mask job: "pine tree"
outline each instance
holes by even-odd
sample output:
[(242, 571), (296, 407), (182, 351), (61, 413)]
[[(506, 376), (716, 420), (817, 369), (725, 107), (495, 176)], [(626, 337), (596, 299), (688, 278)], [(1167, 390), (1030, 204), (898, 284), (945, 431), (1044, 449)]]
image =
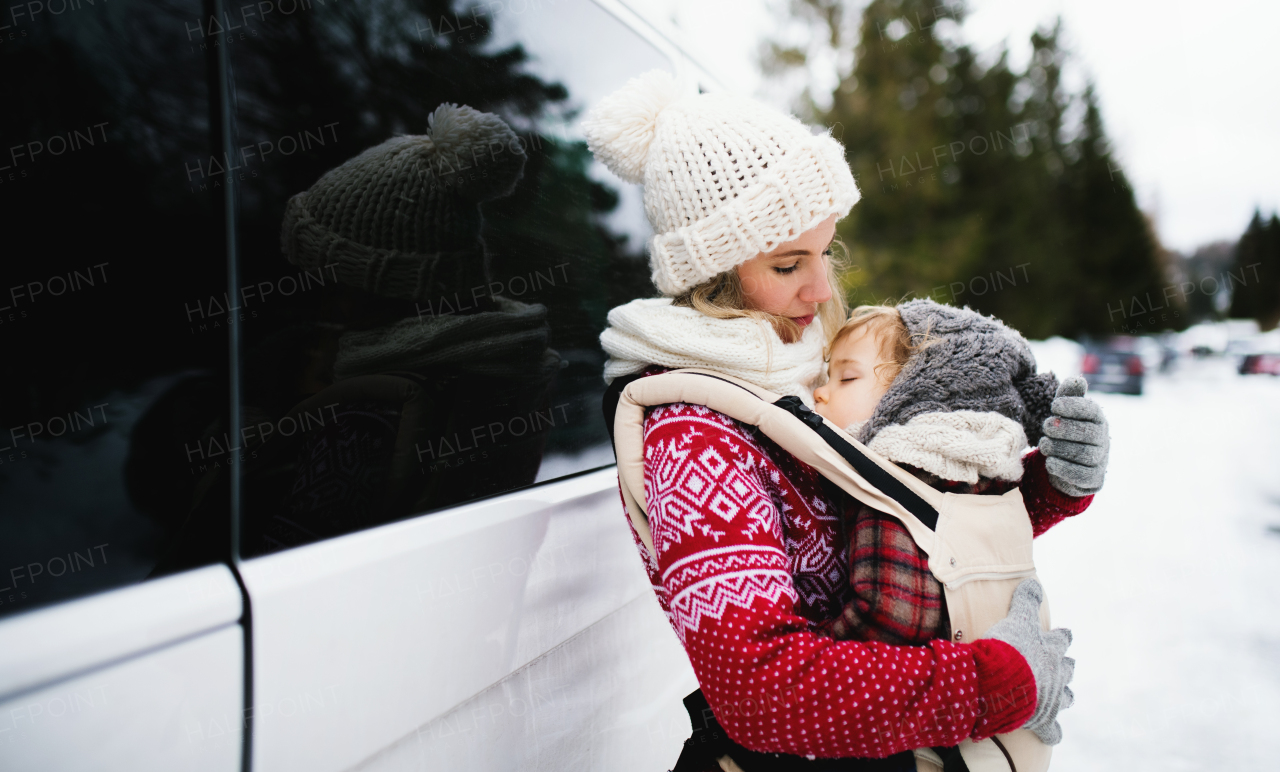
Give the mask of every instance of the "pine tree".
[(1274, 212), (1269, 220), (1264, 219), (1260, 211), (1256, 211), (1234, 251), (1234, 265), (1226, 280), (1231, 285), (1232, 299), (1229, 313), (1232, 318), (1255, 318), (1263, 331), (1275, 329), (1280, 323), (1280, 220)]
[[(1070, 145), (1071, 159), (1064, 172), (1061, 207), (1066, 233), (1068, 255), (1076, 272), (1062, 289), (1072, 300), (1064, 329), (1094, 333), (1121, 330), (1130, 333), (1144, 333), (1179, 326), (1178, 295), (1162, 292), (1167, 284), (1160, 265), (1161, 251), (1152, 228), (1136, 204), (1133, 193), (1109, 150), (1093, 85), (1087, 86), (1082, 98), (1086, 110), (1080, 133)], [(1104, 309), (1106, 314), (1103, 325), (1097, 324)]]
[[(844, 282), (852, 303), (890, 302), (917, 295), (994, 314), (1031, 336), (1105, 334), (1117, 326), (1107, 312), (1138, 296), (1159, 297), (1163, 284), (1159, 246), (1108, 148), (1101, 114), (1092, 88), (1077, 96), (1062, 88), (1062, 72), (1069, 54), (1060, 47), (1061, 25), (1032, 35), (1033, 56), (1025, 71), (1014, 72), (1005, 52), (984, 68), (973, 50), (939, 29), (964, 20), (963, 4), (940, 6), (931, 0), (873, 0), (862, 13), (853, 67), (834, 92), (831, 108), (813, 114), (841, 138), (864, 197), (838, 229), (853, 260)], [(800, 0), (795, 7), (822, 29), (831, 46), (845, 45), (839, 25), (849, 6), (834, 0)], [(770, 64), (804, 64), (802, 50), (775, 46)], [(1084, 114), (1077, 127), (1067, 119), (1072, 114)]]
[(923, 295), (955, 278), (958, 267), (973, 262), (981, 229), (975, 213), (965, 211), (958, 183), (966, 177), (962, 169), (968, 161), (952, 151), (951, 141), (976, 110), (957, 109), (951, 98), (964, 88), (962, 57), (946, 49), (931, 32), (937, 21), (932, 2), (910, 0), (898, 8), (882, 0), (875, 0), (863, 14), (854, 70), (842, 83), (823, 122), (840, 128), (851, 166), (865, 197), (841, 225), (841, 236), (849, 246), (855, 269), (847, 277), (853, 303), (883, 302), (912, 294)]

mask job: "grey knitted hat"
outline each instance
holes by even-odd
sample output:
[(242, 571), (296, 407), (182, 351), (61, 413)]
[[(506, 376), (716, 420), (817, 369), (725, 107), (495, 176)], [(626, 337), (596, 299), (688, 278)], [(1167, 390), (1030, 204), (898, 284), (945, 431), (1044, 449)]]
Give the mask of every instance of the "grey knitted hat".
[(928, 299), (916, 299), (896, 306), (916, 345), (927, 339), (931, 343), (911, 357), (860, 431), (858, 440), (866, 445), (886, 427), (904, 424), (922, 414), (964, 411), (999, 414), (1022, 425), (1029, 445), (1036, 445), (1042, 435), (1041, 423), (1049, 416), (1058, 381), (1053, 373), (1036, 374), (1036, 361), (1025, 338), (998, 320), (966, 308), (943, 305)]
[(427, 135), (396, 136), (363, 152), (322, 176), (308, 191), (293, 196), (287, 204), (282, 225), (282, 249), (289, 262), (308, 270), (332, 265), (341, 282), (385, 297), (425, 300), (488, 285), (488, 267), (480, 235), (482, 221), (479, 203), (510, 195), (522, 175), (526, 157), (521, 141), (500, 117), (465, 106), (442, 104), (429, 115)]

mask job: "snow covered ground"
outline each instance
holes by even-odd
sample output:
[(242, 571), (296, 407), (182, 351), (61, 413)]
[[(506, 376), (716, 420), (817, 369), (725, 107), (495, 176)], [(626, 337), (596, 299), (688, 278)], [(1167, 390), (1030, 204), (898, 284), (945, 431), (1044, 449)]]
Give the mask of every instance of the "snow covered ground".
[[(1054, 771), (1280, 769), (1275, 743), (1280, 734), (1280, 406), (1280, 377), (1237, 375), (1235, 356), (1200, 359), (1183, 357), (1169, 375), (1149, 374), (1144, 396), (1093, 394), (1106, 410), (1111, 425), (1112, 447), (1107, 483), (1088, 512), (1037, 539), (1037, 564), (1052, 604), (1054, 624), (1073, 629), (1076, 704), (1061, 715), (1065, 738), (1054, 755)], [(1058, 339), (1035, 344), (1041, 367), (1069, 375), (1077, 366), (1075, 343)]]

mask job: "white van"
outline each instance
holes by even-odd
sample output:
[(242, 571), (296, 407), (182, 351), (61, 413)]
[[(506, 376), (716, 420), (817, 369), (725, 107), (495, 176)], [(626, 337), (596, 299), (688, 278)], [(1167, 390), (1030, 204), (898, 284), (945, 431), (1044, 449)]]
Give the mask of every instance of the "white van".
[[(684, 52), (616, 0), (506, 0), (470, 5), (450, 0), (89, 0), (27, 4), (0, 29), (0, 78), (17, 99), (3, 108), (0, 202), (7, 237), (0, 269), (0, 426), (0, 770), (53, 770), (662, 770), (672, 766), (690, 729), (680, 699), (697, 686), (686, 658), (655, 601), (626, 526), (603, 422), (600, 334), (608, 308), (649, 292), (642, 201), (591, 159), (576, 125), (586, 107), (643, 71), (662, 67), (709, 88), (708, 77)], [(517, 139), (436, 167), (420, 160), (448, 144), (464, 107), (493, 116)], [(418, 285), (388, 287), (377, 272), (389, 264), (418, 266)], [(399, 136), (424, 136), (409, 156), (361, 155)], [(501, 166), (515, 183), (475, 192)]]

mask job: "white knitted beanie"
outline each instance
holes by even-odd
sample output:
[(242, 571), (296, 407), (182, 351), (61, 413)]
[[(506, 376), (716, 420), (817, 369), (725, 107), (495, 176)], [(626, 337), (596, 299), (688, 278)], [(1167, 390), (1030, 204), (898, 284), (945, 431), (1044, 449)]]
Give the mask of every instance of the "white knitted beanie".
[(657, 69), (640, 76), (600, 102), (582, 123), (590, 149), (601, 162), (626, 182), (643, 183), (646, 213), (655, 233), (649, 247), (653, 282), (662, 293), (673, 297), (802, 234), (833, 214), (843, 218), (860, 197), (841, 144), (828, 134), (814, 135), (797, 119), (746, 97), (723, 94), (686, 95), (671, 74)]

